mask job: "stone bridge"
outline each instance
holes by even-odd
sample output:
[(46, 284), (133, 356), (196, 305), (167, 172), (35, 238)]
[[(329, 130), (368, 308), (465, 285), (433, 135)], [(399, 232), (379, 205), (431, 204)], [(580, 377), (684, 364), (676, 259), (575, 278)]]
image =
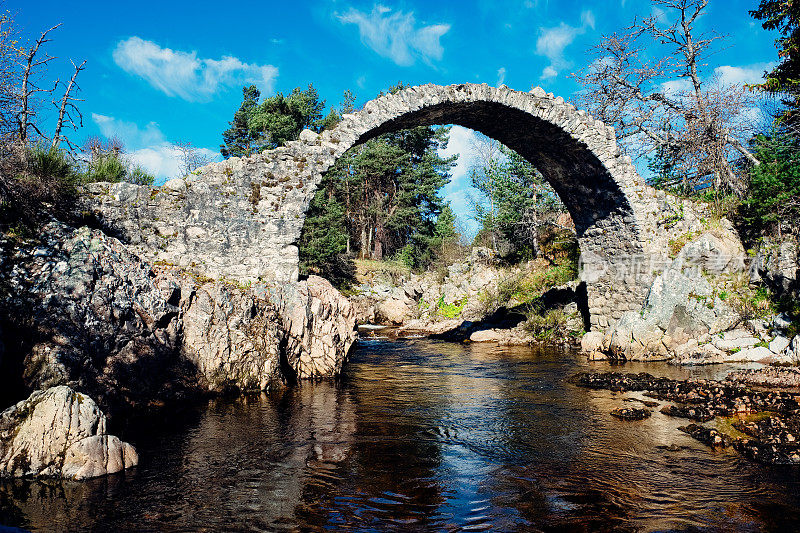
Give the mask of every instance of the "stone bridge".
[(669, 206), (663, 194), (648, 188), (616, 144), (614, 129), (538, 87), (528, 93), (476, 84), (440, 86), (430, 84), (406, 89), (368, 102), (361, 111), (346, 115), (336, 127), (319, 135), (306, 129), (298, 139), (280, 148), (244, 158), (233, 158), (209, 165), (184, 178), (174, 179), (157, 189), (123, 183), (91, 185), (87, 207), (110, 229), (152, 262), (180, 266), (206, 276), (241, 281), (291, 282), (298, 278), (298, 242), (308, 206), (323, 175), (346, 150), (383, 133), (421, 125), (456, 124), (477, 130), (517, 151), (539, 169), (558, 194), (573, 218), (584, 264), (580, 275), (586, 281), (592, 326), (606, 327), (625, 311), (640, 308), (652, 279), (650, 264), (666, 257), (666, 239), (662, 228)]

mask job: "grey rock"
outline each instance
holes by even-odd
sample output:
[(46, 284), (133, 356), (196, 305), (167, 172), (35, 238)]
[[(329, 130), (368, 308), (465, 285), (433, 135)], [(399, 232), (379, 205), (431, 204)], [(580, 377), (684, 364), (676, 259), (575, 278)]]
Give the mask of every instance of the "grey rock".
[(65, 386), (59, 386), (35, 392), (28, 398), (0, 413), (0, 476), (20, 477), (24, 476), (57, 477), (79, 480), (114, 473), (136, 465), (139, 458), (133, 446), (106, 433), (106, 418), (92, 399)]
[(42, 230), (37, 248), (47, 248), (47, 256), (33, 253), (34, 247), (23, 244), (2, 251), (11, 255), (0, 270), (0, 281), (14, 288), (0, 303), (0, 307), (14, 327), (15, 336), (6, 335), (5, 343), (13, 343), (16, 351), (25, 346), (31, 347), (25, 356), (23, 382), (28, 389), (44, 389), (57, 385), (66, 385), (85, 391), (101, 401), (104, 408), (142, 406), (174, 398), (191, 386), (191, 372), (187, 372), (176, 356), (181, 334), (180, 310), (172, 297), (174, 288), (157, 277), (150, 266), (132, 253), (118, 240), (86, 227), (75, 229), (52, 222)]
[(717, 274), (741, 272), (746, 270), (745, 260), (746, 256), (744, 249), (738, 236), (730, 225), (726, 224), (712, 232), (707, 232), (688, 244), (680, 251), (679, 256), (687, 267), (698, 267), (712, 274)]
[(183, 332), (182, 355), (195, 365), (206, 383), (205, 388), (216, 391), (232, 387), (244, 390), (263, 390), (280, 379), (279, 358), (279, 348), (283, 333), (280, 328), (280, 320), (274, 305), (266, 297), (259, 297), (257, 291), (238, 287), (220, 281), (207, 283), (197, 287), (187, 280), (180, 290), (186, 299), (183, 303)]
[(757, 346), (755, 347), (747, 348), (734, 353), (730, 354), (728, 360), (735, 362), (750, 362), (769, 361), (773, 359), (775, 354), (767, 348), (762, 346)]
[(309, 276), (307, 280), (292, 284), (283, 285), (271, 291), (271, 296), (282, 322), (282, 326), (286, 339), (285, 355), (287, 363), (299, 379), (312, 379), (339, 375), (347, 358), (351, 347), (356, 338), (355, 317), (354, 310), (347, 298), (343, 296), (326, 280), (317, 276)]
[(780, 335), (777, 335), (769, 344), (769, 348), (773, 353), (780, 354), (784, 352), (788, 348), (791, 343), (791, 339)]

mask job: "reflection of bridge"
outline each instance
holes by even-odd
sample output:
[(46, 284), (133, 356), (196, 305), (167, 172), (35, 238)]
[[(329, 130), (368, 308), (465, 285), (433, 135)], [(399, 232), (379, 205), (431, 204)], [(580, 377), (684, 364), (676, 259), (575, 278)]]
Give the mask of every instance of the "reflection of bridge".
[(426, 85), (407, 89), (370, 101), (358, 112), (345, 116), (336, 128), (318, 135), (306, 129), (300, 139), (276, 150), (211, 164), (185, 179), (174, 179), (158, 190), (127, 184), (96, 186), (91, 208), (150, 259), (192, 268), (205, 275), (241, 280), (258, 279), (285, 282), (298, 279), (298, 241), (307, 207), (322, 176), (347, 149), (383, 133), (421, 125), (456, 124), (475, 129), (514, 149), (538, 168), (560, 196), (574, 220), (583, 259), (592, 325), (605, 326), (625, 311), (640, 308), (652, 277), (630, 266), (635, 258), (666, 255), (657, 231), (656, 214), (659, 209), (654, 190), (646, 186), (627, 157), (620, 154), (613, 129), (538, 87), (529, 93), (472, 84), (444, 86)]

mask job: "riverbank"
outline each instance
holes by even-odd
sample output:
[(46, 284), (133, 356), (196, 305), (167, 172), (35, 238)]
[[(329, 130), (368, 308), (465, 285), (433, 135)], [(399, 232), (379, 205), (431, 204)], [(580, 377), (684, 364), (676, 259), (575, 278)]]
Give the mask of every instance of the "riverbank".
[[(800, 370), (793, 368), (779, 371), (759, 369), (733, 372), (722, 380), (693, 379), (678, 380), (655, 376), (645, 373), (638, 374), (615, 372), (578, 374), (574, 379), (578, 385), (593, 389), (603, 389), (621, 393), (642, 392), (646, 397), (668, 402), (660, 410), (664, 415), (693, 422), (679, 429), (702, 443), (714, 448), (733, 448), (749, 459), (766, 464), (800, 465), (800, 390), (797, 385), (800, 380)], [(637, 406), (636, 413), (615, 411), (610, 414), (630, 420), (647, 418), (652, 413), (649, 409)], [(623, 398), (652, 407), (658, 405), (633, 398)], [(771, 388), (757, 388), (752, 385), (769, 383)]]

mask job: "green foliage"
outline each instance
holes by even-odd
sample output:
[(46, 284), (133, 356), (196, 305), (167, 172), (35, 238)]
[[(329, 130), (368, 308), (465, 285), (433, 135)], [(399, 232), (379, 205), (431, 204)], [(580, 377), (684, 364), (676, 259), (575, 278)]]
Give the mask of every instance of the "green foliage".
[(579, 254), (576, 242), (574, 248), (575, 252), (566, 253), (558, 258), (556, 262), (544, 268), (538, 268), (508, 276), (501, 280), (494, 289), (489, 289), (480, 294), (479, 299), (481, 310), (484, 314), (489, 314), (504, 306), (517, 305), (534, 306), (542, 294), (553, 287), (563, 285), (577, 278), (578, 274), (577, 258)]
[(750, 170), (750, 184), (748, 194), (740, 206), (739, 213), (751, 239), (765, 233), (781, 233), (783, 227), (796, 228), (800, 225), (800, 154), (800, 139), (784, 128), (776, 129), (769, 135), (759, 135), (755, 141), (756, 156), (761, 163)]
[[(280, 146), (291, 140), (296, 140), (303, 129), (308, 128), (316, 132), (335, 126), (339, 121), (341, 112), (331, 109), (328, 115), (324, 116), (325, 104), (311, 83), (306, 89), (296, 88), (288, 95), (279, 93), (259, 103), (260, 91), (253, 85), (243, 88), (243, 100), (228, 127), (223, 133), (223, 143), (220, 150), (224, 158), (246, 156)], [(346, 91), (343, 109), (351, 110), (355, 98), (350, 91)]]
[[(653, 175), (648, 184), (656, 188), (676, 191), (680, 188), (673, 185), (681, 178), (678, 166), (678, 154), (675, 148), (662, 145), (659, 145), (655, 151), (654, 155), (648, 159), (647, 167)], [(681, 190), (684, 194), (689, 191)]]
[(768, 75), (765, 82), (754, 87), (771, 93), (785, 95), (783, 102), (786, 108), (779, 118), (783, 123), (792, 124), (800, 122), (800, 3), (786, 0), (761, 0), (758, 9), (750, 11), (751, 16), (762, 21), (763, 28), (769, 30), (777, 30), (780, 35), (776, 40), (780, 62)]
[(127, 177), (125, 181), (127, 181), (134, 184), (152, 186), (155, 180), (155, 177), (147, 172), (146, 170), (141, 167), (137, 165), (132, 169), (128, 173)]
[(223, 143), (220, 147), (220, 151), (224, 158), (249, 156), (263, 149), (259, 133), (250, 129), (250, 117), (257, 107), (260, 96), (260, 92), (254, 84), (242, 89), (243, 101), (239, 108), (234, 114), (233, 120), (229, 124), (229, 128), (223, 132)]
[[(438, 253), (451, 243), (456, 241), (453, 214), (439, 196), (439, 190), (449, 181), (449, 170), (456, 158), (440, 158), (438, 150), (447, 146), (449, 128), (418, 127), (379, 136), (347, 151), (323, 177), (319, 194), (335, 200), (342, 209), (341, 213), (325, 213), (325, 205), (307, 217), (306, 224), (316, 224), (315, 219), (341, 217), (344, 228), (341, 233), (348, 251), (363, 259), (381, 260), (390, 257), (412, 268), (423, 268), (435, 261)], [(309, 259), (302, 259), (310, 265), (316, 253), (310, 249), (317, 244), (301, 243), (301, 248)], [(346, 111), (353, 103), (346, 96), (342, 109)]]
[(322, 125), (325, 106), (325, 101), (319, 99), (318, 93), (311, 83), (305, 91), (295, 87), (290, 94), (285, 96), (281, 93), (266, 99), (251, 111), (248, 118), (248, 126), (251, 134), (257, 135), (259, 143), (266, 148), (273, 148), (283, 145), (288, 141), (297, 139), (304, 128), (309, 128), (315, 131), (320, 131)]
[(88, 164), (86, 171), (83, 177), (83, 181), (87, 183), (94, 182), (109, 182), (113, 183), (125, 181), (129, 170), (128, 165), (124, 160), (120, 153), (112, 151), (101, 154)]
[(754, 290), (743, 284), (738, 290), (730, 295), (728, 302), (735, 311), (741, 316), (743, 320), (762, 318), (774, 313), (776, 309), (770, 293), (766, 287), (760, 287)]
[(550, 340), (563, 338), (567, 332), (567, 316), (565, 312), (559, 308), (544, 310), (539, 306), (533, 306), (529, 312), (523, 325), (524, 329), (531, 333), (536, 340)]
[(15, 169), (11, 175), (0, 175), (0, 221), (16, 229), (15, 234), (22, 235), (32, 230), (40, 220), (67, 212), (74, 205), (79, 177), (74, 162), (64, 150), (43, 143), (27, 147), (25, 158), (12, 165), (6, 160), (3, 165)]
[(553, 220), (546, 220), (565, 210), (558, 196), (542, 176), (528, 161), (511, 149), (501, 145), (501, 156), (490, 158), (486, 163), (471, 169), (471, 184), (488, 198), (485, 204), (476, 204), (476, 215), (482, 226), (481, 232), (490, 238), (492, 248), (497, 251), (496, 241), (498, 235), (511, 245), (511, 258), (518, 259), (533, 258), (538, 257), (542, 230)]
[(68, 186), (74, 186), (77, 181), (77, 175), (74, 169), (74, 164), (68, 156), (65, 151), (45, 144), (39, 144), (32, 147), (28, 150), (28, 171), (32, 174), (40, 178), (50, 178)]
[(448, 319), (456, 318), (460, 316), (467, 302), (467, 298), (465, 297), (458, 301), (451, 304), (445, 303), (443, 294), (437, 302), (437, 313), (442, 317)]
[(355, 266), (351, 258), (346, 255), (347, 237), (343, 209), (334, 196), (326, 195), (324, 190), (319, 190), (311, 202), (299, 243), (301, 261), (300, 266), (301, 273), (305, 275), (314, 274), (324, 277), (340, 288), (347, 288), (355, 278)]

